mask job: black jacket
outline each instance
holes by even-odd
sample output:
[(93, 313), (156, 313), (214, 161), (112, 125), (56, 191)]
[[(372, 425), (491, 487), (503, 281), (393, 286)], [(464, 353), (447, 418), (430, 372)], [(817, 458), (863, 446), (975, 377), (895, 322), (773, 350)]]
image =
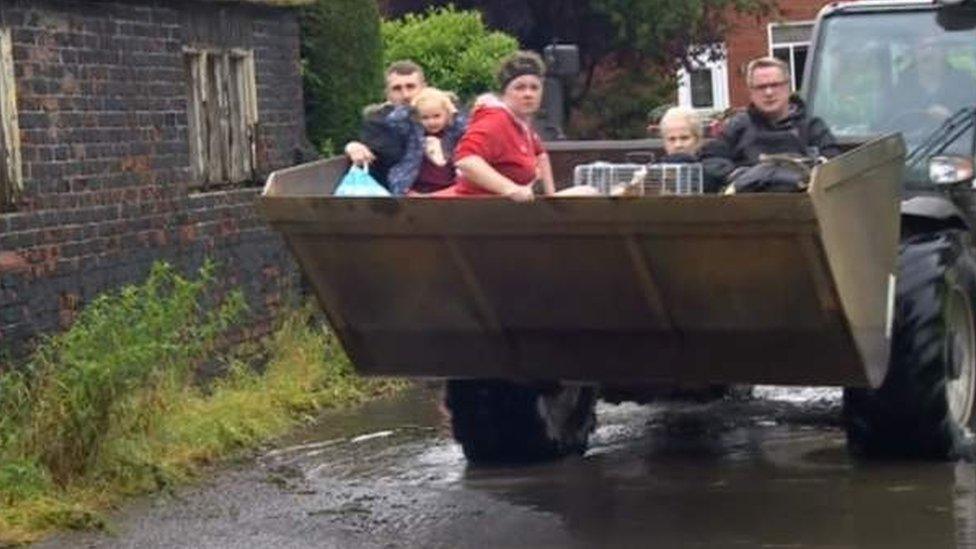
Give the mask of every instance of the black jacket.
[(360, 135), (360, 141), (366, 145), (376, 157), (376, 161), (370, 165), (370, 175), (384, 186), (389, 187), (387, 180), (388, 172), (393, 165), (400, 161), (405, 152), (405, 143), (398, 133), (386, 120), (387, 116), (394, 110), (395, 106), (389, 103), (370, 106), (364, 110), (363, 119)]
[(750, 166), (758, 163), (760, 154), (778, 154), (791, 153), (806, 156), (812, 153), (829, 158), (835, 156), (841, 152), (832, 134), (821, 119), (807, 116), (804, 103), (796, 97), (790, 99), (790, 113), (785, 119), (772, 123), (751, 105), (746, 112), (735, 115), (726, 125), (719, 136), (705, 143), (700, 154), (705, 172), (706, 192), (718, 191), (734, 169), (741, 166)]

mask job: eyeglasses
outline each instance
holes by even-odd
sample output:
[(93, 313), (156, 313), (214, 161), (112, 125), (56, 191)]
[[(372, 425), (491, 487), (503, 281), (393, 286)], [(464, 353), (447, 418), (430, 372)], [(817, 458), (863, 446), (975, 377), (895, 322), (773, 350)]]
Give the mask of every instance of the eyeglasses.
[(789, 81), (779, 81), (765, 84), (753, 85), (749, 86), (750, 89), (754, 91), (760, 91), (764, 92), (768, 90), (769, 91), (774, 91), (789, 84)]

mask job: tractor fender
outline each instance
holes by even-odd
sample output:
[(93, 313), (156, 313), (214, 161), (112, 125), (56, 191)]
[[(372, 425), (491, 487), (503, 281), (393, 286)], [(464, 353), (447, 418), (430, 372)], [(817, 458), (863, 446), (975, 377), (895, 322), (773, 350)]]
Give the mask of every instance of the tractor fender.
[(957, 228), (968, 232), (971, 228), (965, 216), (958, 206), (946, 197), (942, 196), (923, 195), (910, 198), (902, 201), (900, 209), (902, 221), (903, 233), (911, 234), (947, 228)]

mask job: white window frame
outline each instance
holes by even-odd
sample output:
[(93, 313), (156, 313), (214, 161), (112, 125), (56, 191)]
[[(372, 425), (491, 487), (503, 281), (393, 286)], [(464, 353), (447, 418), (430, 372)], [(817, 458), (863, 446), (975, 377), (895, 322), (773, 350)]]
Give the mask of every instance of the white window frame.
[(252, 50), (232, 49), (206, 49), (184, 48), (188, 87), (188, 125), (191, 163), (194, 180), (198, 185), (237, 183), (253, 179), (256, 166), (256, 129), (258, 117), (254, 55)]
[(779, 27), (811, 27), (811, 37), (815, 21), (812, 20), (794, 21), (771, 23), (767, 24), (767, 36), (768, 56), (773, 57), (774, 49), (785, 48), (789, 48), (789, 60), (791, 91), (798, 91), (795, 85), (798, 78), (794, 61), (795, 57), (795, 49), (798, 47), (807, 47), (808, 60), (811, 46), (811, 40), (801, 41), (792, 41), (773, 44), (773, 29)]
[(692, 61), (698, 68), (710, 70), (712, 75), (712, 105), (705, 107), (694, 107), (692, 103), (692, 92), (690, 75), (683, 67), (677, 71), (678, 93), (678, 105), (684, 107), (691, 108), (702, 112), (727, 110), (730, 106), (729, 93), (728, 62), (728, 51), (724, 42), (719, 45), (722, 52), (721, 59), (714, 61), (709, 60), (705, 54), (699, 56)]

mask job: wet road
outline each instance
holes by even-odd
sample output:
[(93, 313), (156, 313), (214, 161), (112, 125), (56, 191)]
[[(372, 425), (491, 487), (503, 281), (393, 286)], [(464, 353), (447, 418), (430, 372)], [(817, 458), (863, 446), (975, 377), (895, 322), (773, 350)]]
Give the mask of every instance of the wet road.
[(433, 390), (415, 389), (393, 400), (375, 402), (358, 411), (330, 414), (316, 427), (199, 487), (180, 491), (177, 495), (138, 503), (116, 518), (115, 535), (81, 534), (52, 539), (40, 547), (627, 547), (976, 547), (976, 468), (971, 464), (858, 462), (847, 455), (839, 422), (839, 396), (837, 391), (760, 389), (756, 400), (643, 406), (599, 404), (599, 426), (586, 456), (542, 465), (495, 468), (469, 468), (450, 437)]

